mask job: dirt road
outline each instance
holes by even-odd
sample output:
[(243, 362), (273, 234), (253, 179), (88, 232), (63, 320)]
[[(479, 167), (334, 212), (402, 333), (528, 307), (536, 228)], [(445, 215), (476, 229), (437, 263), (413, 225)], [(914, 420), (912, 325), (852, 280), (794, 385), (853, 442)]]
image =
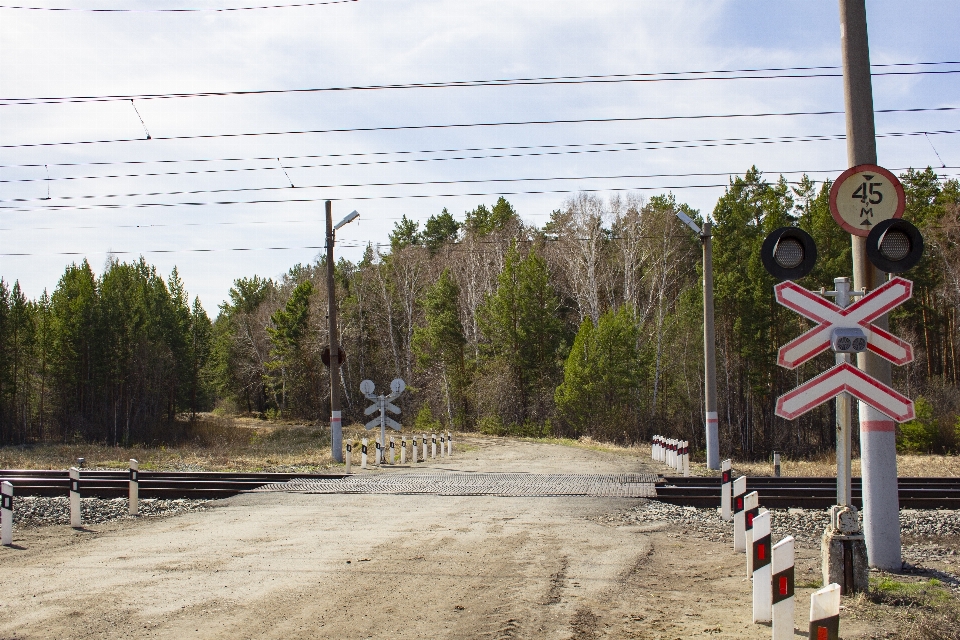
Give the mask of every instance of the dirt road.
[[(48, 527), (19, 532), (15, 548), (0, 548), (0, 638), (457, 638), (498, 639), (521, 638), (770, 638), (769, 626), (751, 624), (750, 591), (742, 557), (718, 542), (690, 537), (668, 524), (620, 526), (600, 523), (604, 516), (636, 506), (638, 499), (399, 495), (323, 495), (266, 493), (244, 495), (220, 502), (207, 511), (168, 518), (97, 525), (88, 530)], [(664, 471), (641, 457), (538, 444), (478, 438), (470, 449), (460, 448), (452, 459), (417, 466), (417, 470), (528, 471), (540, 473), (600, 473)], [(810, 589), (798, 589), (797, 627), (804, 630)], [(844, 638), (856, 637), (868, 628), (844, 621)]]

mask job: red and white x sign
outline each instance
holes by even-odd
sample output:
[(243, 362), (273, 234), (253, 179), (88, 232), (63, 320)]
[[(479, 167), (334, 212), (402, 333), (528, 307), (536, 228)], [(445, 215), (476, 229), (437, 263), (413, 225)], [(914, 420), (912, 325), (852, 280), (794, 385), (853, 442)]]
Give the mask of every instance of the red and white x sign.
[(775, 414), (786, 419), (792, 420), (844, 392), (873, 407), (897, 422), (907, 422), (915, 417), (914, 404), (910, 399), (864, 373), (849, 363), (841, 363), (778, 398)]
[(900, 277), (895, 277), (849, 306), (842, 308), (818, 295), (803, 288), (790, 281), (784, 281), (775, 286), (776, 298), (779, 303), (819, 324), (779, 349), (778, 364), (789, 369), (793, 369), (830, 348), (830, 337), (835, 328), (858, 328), (863, 330), (868, 340), (868, 350), (898, 365), (902, 365), (913, 360), (912, 345), (886, 331), (872, 325), (872, 321), (884, 315), (910, 298), (912, 294), (912, 282)]

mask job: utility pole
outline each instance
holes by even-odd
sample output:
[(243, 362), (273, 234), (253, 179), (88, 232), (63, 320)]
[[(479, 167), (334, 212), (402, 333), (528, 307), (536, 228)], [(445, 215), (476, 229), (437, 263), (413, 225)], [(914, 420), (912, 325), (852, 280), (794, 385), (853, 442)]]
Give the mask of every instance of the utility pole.
[(706, 221), (702, 227), (701, 239), (703, 250), (703, 266), (704, 270), (703, 283), (704, 315), (704, 375), (705, 387), (704, 392), (707, 464), (708, 469), (720, 470), (717, 401), (714, 306), (711, 221)]
[[(900, 572), (902, 567), (895, 432), (895, 422), (861, 401), (859, 408), (861, 447), (864, 532), (871, 567)], [(839, 0), (848, 164), (852, 166), (877, 163), (872, 85), (870, 68), (865, 0)], [(884, 275), (868, 261), (866, 253), (866, 238), (851, 234), (854, 290), (873, 290), (883, 283)], [(871, 352), (858, 353), (858, 367), (868, 375), (887, 385), (891, 383), (891, 365)], [(883, 329), (888, 329), (888, 318), (883, 316), (872, 323)]]
[(681, 211), (677, 211), (674, 215), (697, 234), (701, 241), (703, 253), (704, 349), (704, 384), (705, 422), (707, 465), (708, 469), (719, 470), (720, 466), (717, 407), (714, 308), (711, 221), (706, 221), (701, 229), (691, 218)]
[(330, 362), (329, 361), (331, 418), (330, 422), (332, 455), (335, 462), (342, 462), (342, 429), (339, 390), (339, 345), (337, 323), (334, 272), (334, 244), (335, 234), (332, 221), (332, 202), (328, 199), (325, 203), (326, 225), (326, 255), (328, 310)]

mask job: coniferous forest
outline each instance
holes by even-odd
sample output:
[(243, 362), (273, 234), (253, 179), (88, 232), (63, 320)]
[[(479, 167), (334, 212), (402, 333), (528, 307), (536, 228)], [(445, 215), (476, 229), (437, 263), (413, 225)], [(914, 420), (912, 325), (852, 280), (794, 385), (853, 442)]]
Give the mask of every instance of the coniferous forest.
[[(607, 198), (583, 192), (563, 202), (542, 228), (527, 225), (504, 197), (455, 217), (444, 208), (421, 225), (405, 218), (395, 225), (388, 247), (368, 246), (360, 263), (337, 262), (336, 276), (341, 342), (347, 357), (340, 375), (345, 421), (363, 423), (366, 402), (357, 388), (368, 377), (382, 389), (394, 376), (406, 379), (410, 391), (403, 396), (404, 424), (531, 436), (588, 437), (631, 444), (659, 433), (690, 439), (695, 451), (703, 448), (703, 373), (701, 251), (699, 240), (674, 216), (679, 210), (702, 222), (704, 216), (670, 195), (617, 194)], [(49, 441), (164, 442), (174, 426), (199, 412), (213, 410), (326, 424), (329, 412), (329, 377), (319, 355), (327, 343), (325, 261), (293, 266), (283, 276), (239, 278), (213, 320), (176, 273), (160, 274), (142, 259), (131, 263), (110, 260), (98, 276), (87, 261), (69, 266), (51, 291), (27, 300), (17, 282), (0, 281), (0, 445)], [(800, 283), (810, 289), (832, 288), (834, 277), (851, 275), (850, 239), (830, 217), (828, 183), (772, 181), (755, 168), (732, 180), (713, 210), (718, 382), (721, 445), (724, 455), (765, 458), (773, 449), (800, 456), (832, 449), (835, 430), (832, 403), (789, 423), (774, 416), (776, 397), (831, 365), (833, 354), (824, 354), (793, 372), (776, 366), (776, 348), (806, 329), (805, 320), (774, 302), (772, 278), (762, 268), (758, 254), (764, 237), (779, 226), (798, 225), (813, 235), (820, 253), (815, 271)], [(900, 428), (899, 441), (904, 450), (956, 452), (960, 446), (960, 185), (926, 170), (903, 173), (908, 218), (923, 231), (926, 249), (922, 263), (904, 275), (915, 282), (914, 298), (891, 316), (891, 330), (914, 344), (915, 362), (894, 369), (895, 386), (917, 400), (917, 420)]]

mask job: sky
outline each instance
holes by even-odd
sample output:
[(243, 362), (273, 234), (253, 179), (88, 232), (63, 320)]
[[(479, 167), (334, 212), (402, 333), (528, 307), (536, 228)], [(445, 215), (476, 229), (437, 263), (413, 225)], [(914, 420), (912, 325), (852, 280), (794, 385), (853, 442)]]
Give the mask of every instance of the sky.
[[(54, 289), (67, 264), (87, 259), (99, 274), (111, 256), (128, 262), (142, 256), (166, 275), (176, 266), (188, 290), (214, 316), (235, 278), (280, 276), (295, 264), (314, 262), (324, 242), (324, 199), (332, 200), (335, 221), (356, 209), (362, 216), (337, 232), (336, 256), (358, 261), (367, 243), (386, 243), (395, 222), (404, 216), (422, 222), (446, 208), (461, 221), (465, 212), (504, 195), (527, 223), (541, 225), (579, 189), (606, 197), (624, 189), (650, 196), (669, 192), (708, 216), (732, 177), (755, 165), (770, 179), (835, 178), (847, 167), (843, 114), (693, 119), (689, 116), (834, 111), (844, 110), (839, 70), (727, 73), (738, 70), (832, 66), (841, 64), (837, 0), (622, 1), (512, 0), (359, 0), (312, 6), (230, 11), (212, 10), (286, 3), (282, 0), (18, 0), (10, 5), (85, 10), (59, 11), (0, 8), (0, 278), (19, 282), (30, 299)], [(875, 66), (873, 85), (876, 110), (960, 107), (960, 3), (950, 0), (867, 0), (871, 62), (875, 65), (956, 62), (921, 66)], [(931, 166), (947, 177), (960, 175), (960, 133), (960, 111), (922, 111), (876, 114), (877, 133), (915, 133), (878, 138), (878, 163), (892, 170)], [(155, 98), (126, 96), (409, 85), (561, 76), (606, 76), (605, 82), (498, 86), (420, 87)], [(22, 99), (120, 96), (96, 102)], [(559, 120), (594, 121), (435, 127)], [(756, 78), (800, 74), (823, 77)]]

